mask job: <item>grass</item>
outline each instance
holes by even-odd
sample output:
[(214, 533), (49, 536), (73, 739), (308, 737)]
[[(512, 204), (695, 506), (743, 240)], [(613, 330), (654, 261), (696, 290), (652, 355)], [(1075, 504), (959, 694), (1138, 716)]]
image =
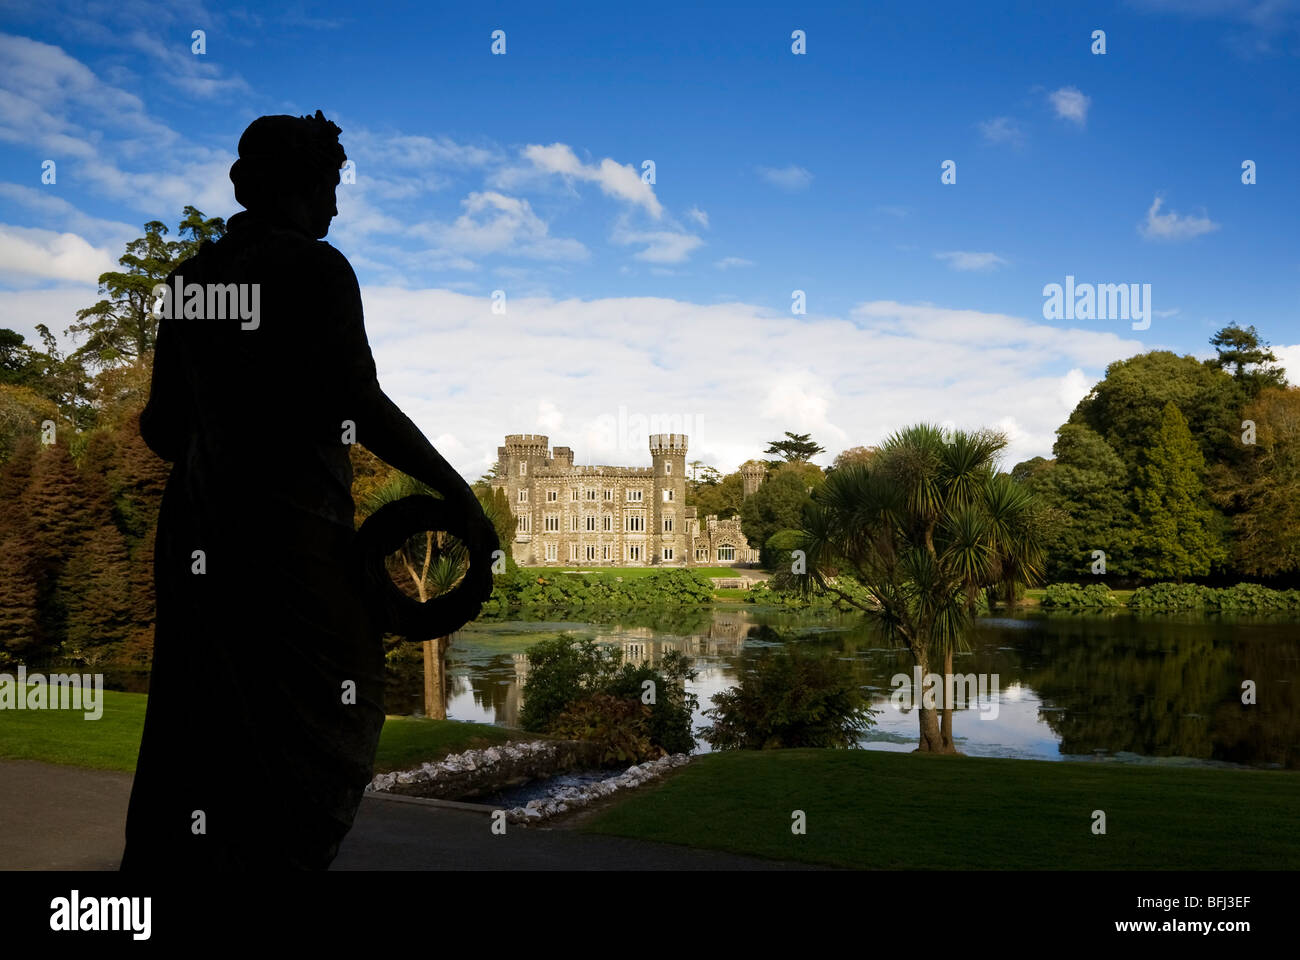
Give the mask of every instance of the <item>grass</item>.
[[(1284, 771), (1243, 771), (936, 756), (857, 750), (728, 751), (704, 756), (661, 783), (628, 794), (582, 826), (589, 831), (779, 859), (865, 869), (1293, 870), (1300, 866), (1300, 774)], [(806, 812), (806, 836), (791, 832), (793, 810)], [(1105, 811), (1107, 834), (1092, 834), (1093, 810)]]
[[(84, 720), (82, 712), (66, 710), (6, 711), (0, 714), (0, 759), (23, 759), (101, 769), (134, 772), (147, 700), (146, 694), (103, 691), (104, 707), (100, 720)], [(388, 716), (382, 731), (375, 762), (376, 773), (405, 768), (471, 748), (481, 748), (518, 738), (536, 739), (533, 735), (489, 725), (401, 716)]]
[(714, 598), (716, 600), (731, 602), (742, 601), (749, 595), (749, 591), (744, 589), (736, 588), (715, 588), (713, 592)]

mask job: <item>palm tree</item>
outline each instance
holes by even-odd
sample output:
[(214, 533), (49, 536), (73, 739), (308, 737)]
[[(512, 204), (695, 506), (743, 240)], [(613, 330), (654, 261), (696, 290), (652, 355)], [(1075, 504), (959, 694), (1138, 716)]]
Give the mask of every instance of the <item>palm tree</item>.
[[(951, 675), (954, 650), (964, 649), (982, 590), (1037, 580), (1042, 564), (1038, 514), (1028, 493), (1007, 475), (997, 472), (997, 457), (1007, 444), (1006, 437), (993, 431), (947, 432), (936, 426), (921, 423), (894, 434), (868, 463), (851, 463), (831, 473), (805, 513), (803, 536), (808, 574), (800, 579), (805, 589), (828, 589), (863, 611), (881, 626), (888, 638), (909, 650), (924, 676), (940, 661)], [(921, 752), (956, 753), (951, 730), (951, 703), (942, 703), (942, 720), (921, 702), (918, 707)], [(836, 579), (847, 573), (863, 590)]]
[[(468, 554), (465, 545), (441, 531), (425, 531), (413, 535), (388, 559), (389, 571), (399, 582), (405, 573), (407, 591), (413, 590), (421, 603), (452, 590), (464, 575), (468, 567)], [(444, 636), (423, 641), (425, 716), (435, 719), (446, 719), (445, 655), (451, 638)], [(408, 496), (421, 495), (439, 496), (432, 488), (403, 473), (394, 471), (390, 479), (365, 498), (360, 505), (360, 512), (367, 517), (386, 504)]]

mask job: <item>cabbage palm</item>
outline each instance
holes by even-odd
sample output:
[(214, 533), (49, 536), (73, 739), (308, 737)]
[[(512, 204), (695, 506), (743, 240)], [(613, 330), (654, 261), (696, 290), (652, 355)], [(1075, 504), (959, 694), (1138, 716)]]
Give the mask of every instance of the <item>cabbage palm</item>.
[[(420, 603), (450, 591), (463, 578), (468, 566), (468, 554), (464, 544), (443, 532), (425, 531), (411, 536), (389, 560), (390, 572), (400, 577), (403, 570)], [(435, 719), (446, 719), (445, 672), (445, 656), (451, 638), (444, 636), (423, 641), (425, 716)], [(394, 471), (391, 478), (361, 502), (360, 511), (367, 516), (386, 504), (408, 496), (421, 495), (439, 496), (432, 488), (403, 473)]]
[[(951, 674), (953, 651), (964, 648), (982, 590), (1037, 580), (1042, 561), (1037, 512), (1028, 494), (1007, 475), (997, 473), (997, 458), (1008, 442), (1003, 435), (992, 431), (946, 432), (936, 426), (921, 423), (894, 434), (869, 463), (852, 463), (832, 472), (806, 512), (803, 536), (808, 575), (802, 579), (805, 589), (828, 589), (863, 611), (881, 627), (889, 639), (909, 650), (924, 675), (942, 661), (944, 674)], [(942, 729), (936, 711), (925, 707), (917, 692), (921, 752), (956, 753), (951, 731), (951, 704), (944, 703)], [(835, 578), (842, 573), (850, 575), (864, 590), (853, 590)]]

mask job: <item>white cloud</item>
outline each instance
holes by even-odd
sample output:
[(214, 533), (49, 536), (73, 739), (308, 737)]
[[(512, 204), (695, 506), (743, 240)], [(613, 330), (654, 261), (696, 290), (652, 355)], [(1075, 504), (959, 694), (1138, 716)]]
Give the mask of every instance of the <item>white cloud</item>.
[(1019, 122), (1010, 117), (1000, 116), (980, 123), (979, 128), (986, 142), (996, 144), (1006, 143), (1015, 146), (1023, 144), (1025, 137)]
[(1087, 114), (1092, 100), (1075, 87), (1068, 85), (1048, 94), (1048, 98), (1059, 118), (1068, 120), (1082, 127), (1086, 124)]
[(100, 274), (118, 268), (115, 259), (108, 250), (95, 247), (77, 234), (0, 224), (0, 277), (7, 283), (24, 286), (51, 280), (96, 282)]
[(977, 252), (952, 251), (935, 253), (935, 258), (947, 262), (951, 269), (959, 271), (991, 271), (1007, 264), (1005, 259), (992, 252)]
[(472, 192), (461, 202), (465, 212), (450, 224), (437, 223), (422, 225), (411, 232), (433, 239), (444, 252), (455, 251), (463, 256), (510, 253), (534, 259), (555, 260), (579, 260), (588, 257), (587, 249), (577, 239), (550, 237), (547, 224), (535, 214), (527, 200), (508, 196), (494, 191)]
[(737, 267), (745, 267), (753, 265), (753, 261), (744, 258), (732, 256), (727, 256), (715, 262), (715, 267), (721, 270)]
[(1148, 210), (1146, 221), (1139, 225), (1139, 230), (1147, 239), (1166, 239), (1173, 240), (1193, 238), (1218, 229), (1220, 225), (1211, 221), (1208, 216), (1196, 217), (1190, 215), (1182, 216), (1172, 210), (1166, 214), (1159, 214), (1163, 201), (1162, 197), (1157, 196)]
[(453, 464), (472, 480), (489, 468), (505, 433), (541, 432), (574, 449), (578, 464), (648, 465), (644, 440), (611, 429), (620, 419), (656, 416), (690, 434), (691, 457), (730, 471), (785, 431), (811, 432), (833, 455), (847, 446), (875, 443), (909, 422), (951, 420), (963, 427), (1002, 425), (1014, 436), (1007, 463), (1050, 453), (1056, 429), (1109, 362), (1143, 351), (1143, 344), (1096, 330), (1066, 330), (1011, 316), (884, 301), (861, 304), (850, 317), (801, 317), (736, 302), (704, 304), (652, 297), (587, 300), (511, 297), (507, 316), (493, 316), (488, 299), (446, 291), (367, 287), (363, 291), (370, 337), (384, 388), (431, 437), (452, 433), (467, 452)]
[(709, 226), (709, 217), (707, 213), (694, 205), (686, 214), (688, 218), (694, 221), (702, 227), (707, 229)]
[(652, 263), (681, 263), (688, 259), (691, 252), (703, 245), (703, 240), (698, 236), (684, 232), (669, 230), (648, 231), (629, 228), (621, 221), (614, 229), (611, 238), (614, 242), (622, 245), (645, 244), (645, 248), (634, 255), (634, 259)]
[(599, 164), (584, 164), (568, 145), (558, 142), (547, 146), (533, 144), (525, 147), (521, 153), (538, 170), (570, 179), (595, 182), (604, 193), (640, 207), (656, 219), (662, 215), (662, 207), (651, 185), (643, 181), (641, 173), (630, 164), (620, 164), (610, 158), (602, 159)]
[(22, 334), (30, 344), (40, 344), (36, 328), (38, 324), (44, 324), (57, 339), (61, 352), (70, 352), (76, 345), (64, 332), (69, 325), (76, 321), (76, 311), (94, 305), (101, 298), (96, 283), (92, 282), (47, 289), (10, 290), (0, 291), (0, 315), (5, 318), (0, 324)]
[(809, 186), (814, 175), (804, 168), (796, 165), (790, 165), (782, 168), (759, 167), (758, 172), (761, 177), (768, 182), (783, 189), (791, 191), (797, 191), (805, 189)]
[(1300, 344), (1275, 346), (1270, 348), (1277, 357), (1280, 365), (1286, 370), (1288, 382), (1294, 386), (1300, 386)]

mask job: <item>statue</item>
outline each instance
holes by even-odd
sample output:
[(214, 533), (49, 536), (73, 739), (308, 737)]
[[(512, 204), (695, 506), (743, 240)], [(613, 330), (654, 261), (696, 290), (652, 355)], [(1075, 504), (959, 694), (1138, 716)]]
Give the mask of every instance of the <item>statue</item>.
[[(346, 258), (326, 242), (344, 153), (337, 128), (317, 111), (314, 117), (263, 116), (246, 128), (230, 176), (242, 211), (230, 218), (226, 235), (179, 266), (166, 285), (184, 287), (186, 302), (161, 311), (149, 402), (141, 416), (141, 435), (152, 450), (174, 464), (161, 504), (155, 553), (157, 604), (155, 651), (146, 719), (127, 819), (122, 870), (326, 869), (352, 823), (372, 769), (384, 712), (383, 632), (415, 631), (417, 641), (450, 632), (475, 616), (491, 590), (491, 565), (498, 538), (469, 486), (380, 388), (365, 331), (358, 283)], [(376, 551), (412, 530), (398, 526), (431, 522), (463, 539), (471, 561), (462, 583), (433, 611), (394, 613), (397, 602), (377, 589)], [(350, 442), (360, 442), (381, 459), (443, 494), (388, 513), (383, 527), (358, 540), (352, 517)]]

